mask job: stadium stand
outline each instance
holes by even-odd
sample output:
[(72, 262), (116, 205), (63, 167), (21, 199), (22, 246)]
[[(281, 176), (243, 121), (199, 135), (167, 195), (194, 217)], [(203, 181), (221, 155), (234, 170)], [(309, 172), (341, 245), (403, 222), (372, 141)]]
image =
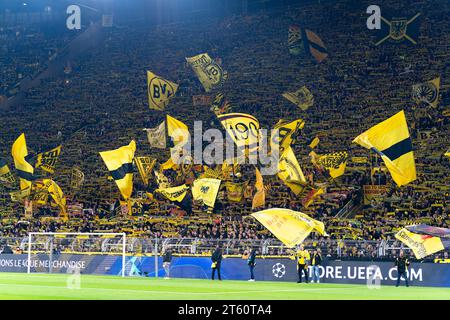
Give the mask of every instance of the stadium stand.
[[(444, 18), (450, 11), (449, 2), (413, 1), (407, 8), (390, 3), (393, 9), (401, 9), (405, 15), (413, 15), (418, 7), (426, 14), (417, 46), (402, 44), (373, 46), (373, 36), (364, 28), (366, 15), (348, 13), (346, 3), (314, 3), (280, 12), (264, 11), (259, 13), (149, 27), (144, 24), (124, 24), (103, 30), (103, 39), (96, 47), (70, 60), (71, 69), (62, 77), (51, 77), (26, 92), (23, 100), (15, 107), (2, 111), (0, 153), (1, 159), (10, 159), (11, 145), (22, 132), (26, 132), (28, 148), (36, 154), (58, 144), (64, 145), (54, 178), (66, 193), (69, 205), (81, 205), (84, 210), (71, 212), (67, 223), (58, 219), (56, 209), (49, 207), (35, 208), (33, 219), (24, 217), (23, 206), (10, 201), (10, 188), (1, 185), (1, 237), (13, 241), (12, 246), (18, 248), (22, 239), (29, 231), (125, 232), (142, 243), (141, 252), (151, 251), (146, 240), (154, 237), (197, 239), (206, 247), (197, 252), (207, 254), (217, 241), (228, 241), (231, 249), (234, 241), (269, 241), (273, 236), (249, 215), (252, 211), (252, 195), (237, 203), (228, 201), (225, 188), (221, 189), (213, 213), (207, 213), (203, 206), (194, 202), (192, 215), (184, 215), (178, 207), (161, 198), (145, 206), (140, 216), (123, 216), (120, 212), (119, 193), (98, 153), (127, 144), (134, 138), (138, 144), (137, 155), (155, 157), (160, 164), (168, 160), (168, 150), (150, 148), (143, 128), (153, 128), (163, 121), (163, 114), (149, 109), (146, 94), (146, 70), (151, 70), (180, 85), (166, 111), (192, 128), (194, 121), (201, 120), (205, 129), (219, 126), (208, 106), (192, 106), (192, 96), (205, 94), (200, 83), (184, 59), (205, 51), (221, 63), (230, 75), (222, 90), (231, 104), (233, 111), (252, 114), (259, 120), (261, 127), (270, 129), (281, 119), (305, 119), (305, 127), (293, 148), (306, 177), (319, 180), (321, 176), (310, 162), (308, 142), (316, 136), (321, 137), (316, 151), (321, 154), (348, 150), (350, 157), (365, 157), (368, 163), (360, 164), (349, 161), (345, 175), (328, 185), (326, 194), (307, 208), (277, 177), (265, 177), (264, 183), (271, 186), (266, 196), (266, 207), (288, 208), (306, 213), (323, 222), (331, 237), (325, 238), (312, 234), (306, 246), (320, 246), (333, 258), (376, 258), (382, 243), (395, 241), (394, 234), (403, 226), (413, 223), (424, 223), (438, 227), (449, 228), (449, 159), (443, 155), (448, 147), (448, 110), (450, 95), (445, 77), (450, 74), (450, 35)], [(396, 188), (386, 171), (371, 172), (381, 163), (379, 158), (351, 142), (358, 134), (402, 109), (406, 112), (413, 140), (418, 179), (405, 187)], [(31, 25), (25, 29), (12, 28), (0, 30), (0, 38), (7, 40), (0, 56), (0, 92), (6, 94), (25, 76), (33, 77), (45, 68), (47, 60), (74, 38), (67, 32), (47, 33)], [(289, 55), (287, 48), (287, 32), (289, 25), (300, 21), (322, 37), (330, 56), (321, 64)], [(433, 109), (417, 106), (411, 97), (411, 85), (443, 76), (438, 107)], [(303, 113), (282, 97), (281, 93), (306, 85), (314, 96), (314, 105)], [(381, 201), (364, 199), (364, 185), (385, 185), (388, 191)], [(73, 165), (85, 172), (85, 181), (79, 193), (70, 189), (70, 176)], [(240, 177), (231, 177), (236, 182), (249, 181), (249, 187), (255, 184), (254, 167), (242, 165)], [(136, 174), (133, 197), (137, 197), (148, 191)], [(287, 251), (279, 248), (267, 251), (267, 255), (286, 255)], [(430, 259), (448, 257), (447, 251), (434, 254)], [(180, 247), (178, 254), (190, 254), (190, 247)], [(243, 254), (231, 250), (229, 254)]]

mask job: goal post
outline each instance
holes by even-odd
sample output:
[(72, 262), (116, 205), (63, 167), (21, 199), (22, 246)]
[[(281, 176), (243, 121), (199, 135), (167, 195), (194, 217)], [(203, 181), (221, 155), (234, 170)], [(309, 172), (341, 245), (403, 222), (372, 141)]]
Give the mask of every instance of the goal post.
[[(57, 232), (29, 232), (27, 242), (27, 273), (38, 272), (43, 273), (66, 272), (74, 268), (78, 268), (78, 273), (83, 265), (83, 273), (100, 273), (113, 266), (120, 267), (120, 271), (114, 274), (124, 277), (126, 273), (126, 255), (127, 239), (125, 233), (107, 233)], [(102, 257), (97, 259), (95, 256)]]

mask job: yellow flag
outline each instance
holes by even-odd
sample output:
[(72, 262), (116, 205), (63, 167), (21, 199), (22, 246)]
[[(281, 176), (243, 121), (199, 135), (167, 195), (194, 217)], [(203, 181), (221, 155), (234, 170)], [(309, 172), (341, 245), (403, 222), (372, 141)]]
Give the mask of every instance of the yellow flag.
[(35, 167), (36, 168), (40, 168), (43, 170), (52, 174), (54, 173), (55, 167), (59, 156), (61, 152), (61, 146), (59, 146), (46, 152), (40, 153), (37, 156), (37, 161)]
[(15, 179), (10, 170), (7, 164), (4, 160), (0, 159), (0, 181), (5, 182), (11, 184), (15, 182)]
[(276, 144), (278, 145), (280, 154), (283, 154), (284, 151), (290, 147), (295, 137), (299, 130), (303, 129), (305, 123), (302, 119), (298, 119), (291, 122), (287, 122), (281, 119), (275, 126), (273, 131), (271, 135), (271, 149), (273, 150)]
[(168, 179), (164, 174), (159, 172), (155, 170), (154, 172), (158, 185), (160, 189), (165, 189), (170, 187), (170, 184)]
[(30, 194), (31, 187), (30, 187), (16, 191), (10, 192), (11, 200), (13, 202), (20, 202), (29, 196)]
[(133, 188), (133, 166), (132, 164), (136, 148), (136, 144), (134, 140), (132, 140), (129, 145), (121, 147), (117, 149), (108, 151), (100, 152), (100, 155), (105, 163), (111, 175), (115, 181), (124, 199), (127, 199), (131, 196)]
[(186, 184), (184, 184), (179, 186), (162, 189), (157, 189), (154, 191), (162, 194), (162, 195), (171, 201), (175, 201), (180, 202), (184, 199), (189, 188)]
[(314, 102), (314, 98), (310, 91), (305, 87), (307, 86), (304, 86), (293, 92), (287, 92), (282, 94), (282, 96), (288, 100), (296, 105), (304, 111), (305, 111), (310, 107), (312, 106)]
[(309, 145), (310, 148), (313, 149), (319, 144), (320, 140), (318, 137), (315, 137), (311, 142)]
[(283, 153), (280, 158), (278, 165), (278, 176), (296, 195), (300, 194), (303, 190), (306, 184), (306, 180), (303, 173), (301, 168), (293, 152), (291, 147), (288, 147)]
[(33, 166), (26, 161), (25, 158), (28, 154), (25, 136), (23, 132), (15, 141), (12, 147), (12, 156), (14, 160), (15, 166), (17, 173), (20, 178), (20, 189), (23, 190), (29, 188), (31, 189), (31, 185), (34, 178), (33, 173), (34, 175), (34, 170)]
[(304, 199), (302, 199), (302, 203), (305, 208), (307, 208), (314, 202), (317, 197), (324, 193), (324, 190), (321, 188), (317, 189), (313, 189), (306, 195)]
[(450, 157), (450, 149), (446, 151), (444, 155), (448, 157)]
[(178, 165), (173, 162), (173, 161), (171, 156), (166, 162), (160, 165), (160, 170), (163, 171), (171, 169), (176, 169)]
[(263, 180), (263, 178), (258, 168), (255, 168), (255, 175), (256, 179), (255, 186), (256, 190), (257, 190), (253, 198), (252, 203), (252, 209), (265, 206), (265, 190)]
[[(208, 178), (218, 179), (221, 180), (225, 177), (224, 174), (223, 163), (222, 166), (216, 166), (216, 168), (214, 169), (212, 169), (205, 165), (203, 167), (204, 171), (200, 176), (201, 179)], [(225, 161), (224, 164), (226, 163)]]
[(324, 225), (322, 222), (315, 220), (303, 213), (287, 209), (274, 208), (272, 209), (263, 210), (250, 215), (255, 218), (265, 227), (278, 239), (288, 247), (291, 248), (303, 242), (306, 237), (313, 231), (315, 231), (322, 235), (326, 235)]
[(228, 113), (231, 111), (231, 106), (227, 99), (225, 98), (223, 93), (222, 92), (218, 92), (215, 97), (211, 105), (211, 106), (210, 110), (214, 112), (216, 116), (221, 114)]
[(149, 157), (136, 157), (135, 159), (135, 163), (137, 167), (141, 177), (145, 185), (147, 185), (152, 172), (154, 166), (156, 162), (156, 159), (153, 159)]
[(61, 214), (64, 220), (67, 220), (68, 216), (67, 217), (66, 199), (60, 187), (53, 180), (47, 179), (43, 179), (44, 184), (49, 184), (48, 191), (49, 193), (52, 198), (59, 207), (61, 211)]
[(352, 141), (366, 148), (374, 151), (380, 155), (391, 174), (393, 179), (398, 186), (405, 185), (416, 179), (416, 172), (414, 156), (412, 149), (412, 144), (404, 112), (403, 110), (390, 118), (378, 124), (361, 134)]
[(259, 133), (260, 125), (258, 120), (254, 117), (248, 114), (238, 113), (231, 113), (227, 114), (223, 114), (216, 116), (221, 123), (227, 132), (233, 140), (239, 149), (244, 153), (247, 148), (249, 153), (253, 153), (257, 151), (258, 145)]
[(198, 179), (194, 181), (192, 188), (192, 195), (195, 200), (202, 200), (204, 204), (210, 207), (214, 207), (214, 206), (220, 186), (221, 180), (217, 179), (206, 178), (202, 179)]
[(78, 167), (74, 167), (72, 168), (71, 179), (71, 189), (73, 190), (77, 190), (81, 187), (84, 182), (84, 174)]
[(168, 103), (170, 98), (174, 96), (178, 88), (178, 85), (172, 82), (162, 78), (147, 70), (147, 84), (149, 104), (150, 109), (160, 110), (160, 111), (164, 110)]
[(146, 129), (143, 130), (146, 131), (148, 140), (149, 143), (152, 148), (158, 148), (162, 149), (166, 148), (166, 123), (164, 120), (161, 124), (154, 128)]
[(234, 202), (241, 202), (243, 198), (244, 190), (246, 189), (248, 182), (241, 183), (227, 182), (226, 181), (225, 186), (227, 190), (227, 196), (229, 201)]
[(418, 84), (413, 86), (413, 99), (417, 102), (425, 102), (433, 107), (437, 107), (439, 99), (440, 77), (433, 79), (433, 80)]
[(215, 62), (207, 53), (203, 53), (192, 57), (187, 57), (186, 60), (190, 65), (196, 74), (204, 88), (206, 92), (210, 92), (213, 89), (223, 84), (223, 82), (228, 78), (228, 73), (222, 69), (220, 65)]
[(329, 173), (332, 178), (336, 178), (344, 174), (347, 162), (348, 157), (348, 153), (344, 151), (345, 152), (338, 152), (327, 154), (320, 156), (317, 160), (317, 164), (324, 167)]
[(184, 146), (189, 140), (189, 133), (188, 126), (186, 125), (182, 122), (174, 118), (169, 115), (167, 115), (167, 124), (168, 136), (171, 137), (174, 144), (174, 147), (171, 149), (178, 149)]
[(414, 233), (403, 227), (395, 236), (396, 238), (408, 246), (414, 253), (417, 259), (422, 259), (427, 256), (439, 251), (444, 250), (445, 248), (440, 238), (427, 235), (419, 234)]

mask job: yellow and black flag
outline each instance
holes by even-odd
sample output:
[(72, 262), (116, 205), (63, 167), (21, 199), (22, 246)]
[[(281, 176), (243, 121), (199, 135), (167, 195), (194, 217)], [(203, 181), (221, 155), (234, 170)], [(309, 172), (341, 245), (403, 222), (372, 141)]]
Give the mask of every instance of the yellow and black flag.
[(300, 54), (302, 48), (306, 55), (313, 57), (318, 63), (322, 62), (328, 55), (328, 51), (323, 42), (315, 33), (307, 29), (295, 25), (289, 26), (289, 37), (288, 42), (290, 53), (296, 55)]
[(218, 92), (215, 97), (211, 105), (211, 111), (213, 111), (216, 115), (217, 116), (221, 114), (228, 113), (231, 111), (231, 106), (230, 104), (222, 92)]
[(100, 152), (100, 155), (105, 163), (112, 177), (115, 181), (124, 199), (130, 198), (133, 188), (133, 161), (136, 148), (136, 144), (134, 140), (132, 140), (129, 145), (121, 147), (117, 149), (108, 151)]
[(187, 57), (186, 60), (192, 68), (196, 74), (204, 88), (206, 92), (209, 92), (215, 88), (221, 86), (225, 81), (228, 77), (228, 73), (222, 69), (222, 67), (209, 56), (208, 53), (204, 53), (191, 57)]
[(32, 187), (27, 187), (27, 188), (11, 192), (10, 191), (11, 201), (14, 202), (20, 202), (26, 198), (30, 196), (31, 188)]
[(301, 37), (300, 30), (301, 30), (300, 26), (294, 24), (289, 26), (288, 37), (288, 47), (290, 54), (295, 55), (299, 55), (301, 52), (302, 45), (301, 41)]
[(299, 131), (304, 127), (305, 123), (302, 119), (298, 119), (290, 122), (284, 120), (280, 120), (275, 126), (272, 132), (271, 137), (271, 151), (278, 145), (280, 156), (287, 149), (289, 148), (297, 136)]
[(297, 106), (304, 111), (305, 111), (314, 104), (314, 98), (312, 94), (306, 86), (303, 86), (297, 90), (293, 92), (286, 92), (282, 94), (282, 96)]
[(152, 173), (153, 168), (156, 162), (156, 159), (153, 159), (149, 157), (136, 157), (135, 159), (135, 163), (142, 179), (142, 180), (146, 186), (147, 185)]
[(420, 27), (420, 23), (421, 13), (418, 13), (413, 16), (409, 18), (403, 14), (396, 13), (392, 12), (384, 12), (381, 18), (381, 27), (376, 33), (377, 38), (375, 44), (377, 46), (383, 43), (388, 40), (394, 43), (402, 43), (402, 42), (416, 45), (418, 40)]
[(77, 190), (81, 187), (84, 182), (85, 176), (81, 169), (77, 167), (73, 167), (72, 169), (71, 176), (71, 188), (73, 191)]
[(409, 132), (404, 111), (403, 110), (390, 118), (378, 124), (356, 137), (353, 142), (373, 151), (380, 155), (383, 160), (393, 179), (398, 186), (403, 186), (416, 179), (416, 170), (411, 138)]
[(248, 182), (249, 181), (238, 183), (227, 181), (225, 184), (225, 188), (226, 186), (228, 200), (232, 202), (241, 202), (243, 198), (245, 189), (247, 188)]
[(221, 180), (217, 179), (207, 178), (201, 178), (203, 179), (198, 179), (193, 182), (192, 191), (193, 198), (196, 200), (201, 200), (206, 205), (212, 208), (214, 207), (218, 192), (221, 184)]
[(425, 257), (442, 250), (450, 248), (450, 229), (435, 227), (423, 224), (413, 225), (402, 228), (395, 236), (399, 240), (408, 246), (414, 253), (417, 259), (422, 259)]
[(15, 179), (10, 170), (6, 162), (2, 159), (0, 159), (0, 180), (1, 182), (5, 182), (9, 184), (13, 184), (15, 181)]
[(413, 98), (416, 103), (424, 102), (429, 105), (435, 108), (438, 103), (439, 97), (440, 77), (435, 78), (435, 79), (428, 81), (424, 83), (417, 84), (412, 86), (412, 92)]
[(29, 156), (26, 143), (25, 135), (23, 132), (15, 141), (12, 147), (12, 156), (14, 160), (15, 166), (17, 173), (20, 178), (20, 189), (23, 190), (29, 188), (31, 189), (31, 185), (34, 178), (34, 170), (33, 166), (26, 161), (25, 157)]
[(168, 103), (170, 98), (174, 96), (178, 88), (178, 85), (170, 81), (160, 77), (149, 71), (147, 71), (147, 87), (149, 103), (149, 108), (162, 111), (164, 110)]
[(63, 192), (59, 186), (56, 182), (50, 179), (44, 179), (43, 182), (45, 186), (48, 186), (48, 191), (50, 195), (56, 204), (57, 204), (60, 209), (60, 213), (63, 219), (66, 220), (68, 219), (67, 209), (66, 198)]
[(336, 178), (344, 174), (348, 158), (348, 153), (345, 151), (341, 152), (337, 152), (323, 155), (317, 158), (316, 163), (321, 166), (328, 171), (331, 177)]
[[(258, 148), (259, 138), (259, 133), (260, 125), (258, 120), (253, 116), (248, 114), (240, 113), (231, 113), (227, 114), (223, 114), (216, 116), (229, 135), (233, 140), (237, 146), (239, 150), (246, 154), (252, 153), (252, 154), (256, 153)], [(249, 152), (245, 152), (246, 149)]]
[(189, 187), (185, 184), (179, 186), (166, 188), (162, 189), (163, 188), (156, 189), (155, 192), (159, 193), (169, 200), (173, 202), (189, 214), (193, 213), (192, 212), (192, 197), (188, 194)]
[(52, 174), (54, 173), (56, 164), (59, 156), (61, 152), (61, 146), (57, 146), (57, 147), (46, 152), (40, 153), (37, 156), (37, 161), (35, 165), (35, 169), (39, 168), (47, 172)]
[(298, 196), (304, 189), (307, 183), (302, 170), (297, 160), (291, 147), (288, 147), (283, 153), (280, 158), (278, 165), (278, 177)]

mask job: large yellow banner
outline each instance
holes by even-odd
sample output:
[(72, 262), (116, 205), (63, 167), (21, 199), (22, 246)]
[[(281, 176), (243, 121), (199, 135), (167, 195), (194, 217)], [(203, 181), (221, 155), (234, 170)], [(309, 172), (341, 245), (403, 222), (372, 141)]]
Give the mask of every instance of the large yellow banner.
[(303, 213), (287, 209), (277, 208), (269, 209), (250, 214), (262, 224), (278, 239), (288, 247), (291, 248), (302, 243), (309, 234), (313, 231), (315, 231), (322, 235), (326, 235), (325, 228), (323, 223), (314, 219)]
[(405, 228), (402, 228), (395, 236), (396, 238), (408, 246), (414, 253), (417, 259), (422, 259), (427, 256), (439, 251), (444, 250), (444, 246), (440, 238), (422, 234), (418, 234), (411, 232)]

